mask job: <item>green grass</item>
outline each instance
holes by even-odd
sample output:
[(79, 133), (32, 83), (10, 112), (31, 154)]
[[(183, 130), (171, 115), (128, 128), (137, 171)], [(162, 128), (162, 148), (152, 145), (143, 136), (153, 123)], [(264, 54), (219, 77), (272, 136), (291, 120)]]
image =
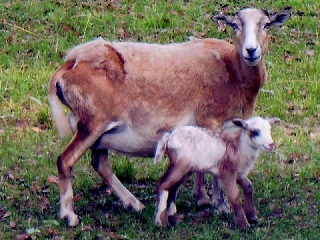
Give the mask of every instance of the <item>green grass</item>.
[[(63, 0), (41, 1), (18, 1), (1, 1), (0, 43), (0, 209), (0, 239), (158, 239), (162, 238), (175, 239), (319, 239), (320, 219), (319, 213), (320, 191), (319, 187), (320, 171), (319, 157), (320, 133), (319, 119), (320, 87), (319, 23), (320, 5), (317, 1), (199, 1), (153, 1), (149, 0), (141, 1), (67, 1)], [(72, 228), (58, 218), (59, 205), (58, 186), (48, 181), (48, 177), (57, 175), (56, 158), (68, 141), (60, 141), (51, 117), (46, 97), (49, 78), (62, 62), (66, 49), (99, 36), (109, 40), (165, 43), (185, 41), (188, 36), (218, 37), (224, 39), (231, 39), (232, 31), (219, 33), (210, 19), (211, 15), (220, 11), (223, 5), (224, 11), (235, 12), (245, 6), (253, 6), (268, 9), (272, 12), (291, 6), (293, 16), (282, 28), (271, 30), (270, 49), (266, 57), (269, 79), (259, 95), (255, 114), (280, 117), (284, 123), (274, 128), (273, 134), (277, 147), (276, 153), (262, 155), (250, 176), (256, 189), (255, 196), (260, 224), (247, 231), (243, 232), (234, 227), (232, 216), (219, 215), (212, 209), (198, 210), (191, 195), (192, 181), (188, 181), (180, 190), (177, 204), (182, 222), (173, 228), (163, 229), (154, 226), (156, 180), (163, 174), (165, 165), (153, 166), (151, 159), (130, 159), (122, 156), (112, 155), (113, 169), (125, 184), (147, 207), (142, 213), (136, 213), (123, 209), (119, 199), (115, 197), (91, 168), (89, 153), (75, 165), (74, 176), (75, 210), (82, 218), (82, 225)]]

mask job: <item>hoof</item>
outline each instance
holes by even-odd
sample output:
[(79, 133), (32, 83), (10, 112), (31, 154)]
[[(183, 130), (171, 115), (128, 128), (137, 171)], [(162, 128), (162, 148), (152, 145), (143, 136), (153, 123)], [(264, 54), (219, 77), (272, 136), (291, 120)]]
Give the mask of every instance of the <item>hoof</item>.
[(65, 220), (65, 222), (66, 220), (69, 226), (74, 226), (78, 225), (80, 221), (78, 216), (72, 211), (61, 211), (60, 214), (60, 218)]
[(171, 215), (169, 216), (168, 217), (168, 221), (169, 225), (167, 226), (175, 226), (179, 221), (178, 217), (175, 215)]
[(65, 220), (69, 226), (74, 227), (72, 226), (77, 226), (80, 222), (80, 221), (79, 217), (75, 214), (74, 214), (70, 216), (66, 216), (60, 217)]
[(197, 207), (201, 208), (209, 206), (212, 206), (212, 203), (210, 199), (207, 195), (206, 195), (202, 196), (203, 197), (197, 199)]
[(243, 221), (239, 222), (240, 221), (236, 222), (235, 221), (236, 226), (240, 229), (243, 230), (247, 230), (250, 226), (250, 225), (247, 221)]
[(229, 205), (225, 202), (221, 202), (220, 204), (216, 206), (217, 209), (219, 213), (224, 213), (229, 214), (231, 211)]
[(132, 209), (137, 212), (141, 212), (145, 207), (146, 206), (139, 201), (138, 201), (134, 203), (124, 204), (123, 203), (124, 208), (129, 210)]
[(257, 225), (258, 223), (258, 219), (252, 219), (250, 220), (248, 219), (249, 224), (252, 225)]

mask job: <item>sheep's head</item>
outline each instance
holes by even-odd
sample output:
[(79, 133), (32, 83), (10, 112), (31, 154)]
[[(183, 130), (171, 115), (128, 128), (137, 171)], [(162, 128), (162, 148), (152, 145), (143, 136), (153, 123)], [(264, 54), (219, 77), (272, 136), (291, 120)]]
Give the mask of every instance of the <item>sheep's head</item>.
[(268, 45), (268, 29), (275, 25), (281, 25), (285, 22), (290, 18), (290, 13), (287, 11), (281, 11), (275, 14), (269, 16), (268, 12), (261, 10), (252, 8), (248, 8), (240, 11), (234, 16), (221, 15), (217, 15), (212, 17), (213, 22), (217, 23), (219, 26), (224, 25), (230, 26), (234, 29), (235, 37), (235, 43), (237, 51), (243, 59), (246, 64), (250, 66), (256, 66), (259, 62), (264, 54), (266, 53)]
[(255, 149), (259, 149), (263, 151), (272, 151), (276, 148), (275, 147), (271, 134), (271, 125), (275, 123), (279, 123), (281, 119), (277, 118), (269, 118), (253, 117), (246, 120), (244, 120), (237, 118), (232, 120), (232, 123), (238, 127), (242, 128), (243, 132), (244, 140), (244, 144), (248, 144), (249, 145), (253, 148)]

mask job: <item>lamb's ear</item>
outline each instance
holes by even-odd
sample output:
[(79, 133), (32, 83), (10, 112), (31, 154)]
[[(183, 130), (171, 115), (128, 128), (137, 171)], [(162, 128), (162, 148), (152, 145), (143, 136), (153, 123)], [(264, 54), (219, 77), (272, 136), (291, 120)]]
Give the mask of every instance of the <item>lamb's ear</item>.
[(280, 26), (286, 22), (291, 16), (291, 13), (288, 11), (282, 10), (284, 11), (279, 11), (279, 12), (274, 14), (270, 16), (269, 17), (270, 23), (267, 23), (265, 27), (268, 28), (272, 27), (273, 26)]
[(236, 126), (246, 130), (247, 128), (248, 130), (248, 126), (247, 123), (243, 120), (239, 118), (236, 118), (232, 120), (233, 124)]
[(268, 118), (266, 119), (272, 126), (272, 124), (276, 124), (281, 122), (280, 118), (272, 117), (274, 118)]

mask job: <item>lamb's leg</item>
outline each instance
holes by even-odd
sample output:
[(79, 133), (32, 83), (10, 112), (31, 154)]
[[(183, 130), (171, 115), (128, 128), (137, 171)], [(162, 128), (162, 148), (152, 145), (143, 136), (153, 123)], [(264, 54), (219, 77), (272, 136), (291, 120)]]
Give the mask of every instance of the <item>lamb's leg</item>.
[(213, 206), (217, 208), (217, 210), (221, 213), (228, 213), (230, 212), (230, 208), (224, 197), (224, 196), (223, 192), (220, 186), (220, 181), (218, 177), (214, 175), (212, 177), (212, 202)]
[(235, 223), (238, 227), (243, 229), (249, 227), (249, 224), (247, 220), (242, 207), (240, 193), (239, 188), (238, 188), (236, 179), (232, 176), (225, 175), (221, 180), (222, 185), (223, 185), (226, 190), (226, 194), (234, 213)]
[(127, 188), (123, 185), (112, 171), (108, 159), (108, 150), (106, 149), (92, 149), (92, 161), (91, 163), (95, 171), (97, 171), (99, 174), (121, 200), (125, 208), (127, 208), (131, 207), (136, 211), (141, 211), (145, 206), (138, 200), (135, 197), (131, 192), (127, 190)]
[(212, 189), (213, 191), (212, 196), (212, 200), (210, 200), (210, 199), (206, 192), (204, 185), (204, 173), (199, 172), (197, 174), (195, 182), (193, 191), (193, 195), (197, 200), (197, 206), (202, 207), (200, 206), (212, 205), (217, 208), (219, 212), (223, 212), (228, 213), (230, 212), (230, 208), (224, 197), (224, 195), (222, 189), (221, 189), (218, 177), (217, 177), (213, 175), (212, 184)]
[(197, 206), (201, 207), (204, 206), (208, 205), (212, 205), (212, 203), (205, 189), (204, 184), (204, 173), (200, 172), (196, 174), (196, 176), (194, 184), (193, 195), (196, 199), (197, 203)]
[(258, 222), (258, 218), (256, 212), (256, 210), (253, 197), (254, 189), (252, 184), (250, 180), (246, 177), (245, 178), (239, 179), (238, 182), (242, 189), (243, 189), (244, 197), (244, 208), (245, 214), (250, 224), (255, 224)]
[(60, 217), (67, 219), (70, 226), (76, 226), (79, 222), (78, 216), (74, 212), (73, 206), (74, 204), (73, 200), (72, 177), (72, 170), (73, 166), (80, 158), (86, 151), (96, 140), (101, 134), (103, 132), (103, 128), (99, 128), (98, 125), (95, 130), (91, 134), (88, 130), (86, 131), (79, 129), (67, 147), (60, 155), (58, 158), (57, 163), (59, 177), (60, 203)]
[(169, 226), (169, 222), (167, 212), (167, 202), (169, 194), (169, 191), (167, 190), (162, 189), (161, 191), (159, 188), (157, 198), (157, 210), (155, 219), (155, 223), (157, 226), (161, 226), (166, 227), (164, 226)]
[(157, 193), (157, 209), (155, 221), (155, 224), (159, 226), (168, 226), (174, 223), (170, 222), (168, 217), (176, 213), (175, 203), (176, 194), (177, 190), (189, 172), (190, 168), (186, 166), (179, 166), (172, 164), (170, 164), (167, 170), (161, 178), (159, 179)]
[(189, 172), (179, 181), (172, 187), (169, 193), (168, 200), (167, 209), (168, 209), (167, 211), (169, 223), (171, 226), (176, 224), (178, 220), (176, 214), (177, 211), (175, 201), (176, 203), (176, 197), (178, 189), (182, 183), (183, 184), (192, 174), (192, 172)]

